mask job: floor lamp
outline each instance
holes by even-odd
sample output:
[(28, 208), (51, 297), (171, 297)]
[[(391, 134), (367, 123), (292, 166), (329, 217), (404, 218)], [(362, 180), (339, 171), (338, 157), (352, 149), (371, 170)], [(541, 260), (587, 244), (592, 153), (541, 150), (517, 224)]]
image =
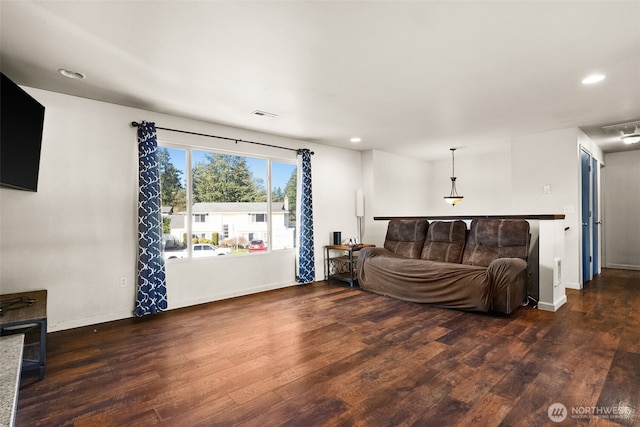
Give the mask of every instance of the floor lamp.
[(362, 231), (362, 225), (364, 214), (364, 198), (363, 189), (356, 189), (356, 214), (357, 220), (358, 244), (361, 244), (363, 240)]

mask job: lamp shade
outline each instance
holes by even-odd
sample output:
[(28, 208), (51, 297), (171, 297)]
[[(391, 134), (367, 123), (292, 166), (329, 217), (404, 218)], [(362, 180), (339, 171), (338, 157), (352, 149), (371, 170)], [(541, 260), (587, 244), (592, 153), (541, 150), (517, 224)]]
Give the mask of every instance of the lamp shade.
[(444, 198), (446, 202), (452, 205), (456, 205), (458, 203), (462, 201), (463, 197), (464, 196), (445, 196)]
[(359, 188), (360, 189), (356, 189), (356, 216), (359, 217), (363, 217), (364, 215), (364, 198), (363, 189)]

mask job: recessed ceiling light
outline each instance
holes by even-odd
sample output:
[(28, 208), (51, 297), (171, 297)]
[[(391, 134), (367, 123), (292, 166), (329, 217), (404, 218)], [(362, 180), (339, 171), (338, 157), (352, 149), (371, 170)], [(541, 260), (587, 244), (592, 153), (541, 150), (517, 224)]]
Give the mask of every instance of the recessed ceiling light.
[(264, 117), (274, 118), (277, 117), (277, 114), (264, 111), (260, 110), (256, 110), (251, 113), (253, 115)]
[(587, 85), (597, 83), (605, 79), (605, 75), (601, 74), (593, 74), (586, 77), (581, 81), (582, 83)]
[(84, 79), (86, 76), (82, 73), (70, 70), (64, 69), (58, 69), (59, 73), (64, 76), (68, 78), (75, 79)]
[(350, 140), (350, 142), (354, 143), (358, 143), (362, 141), (363, 140), (359, 137), (352, 137)]

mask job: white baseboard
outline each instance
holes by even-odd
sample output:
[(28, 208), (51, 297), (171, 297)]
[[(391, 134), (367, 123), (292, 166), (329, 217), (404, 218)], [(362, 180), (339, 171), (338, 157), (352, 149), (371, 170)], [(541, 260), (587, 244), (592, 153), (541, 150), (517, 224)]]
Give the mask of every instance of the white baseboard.
[(552, 304), (553, 303), (538, 302), (537, 306), (539, 310), (555, 312), (556, 311), (563, 305), (567, 302), (567, 298), (565, 294), (557, 301)]
[[(295, 282), (287, 281), (286, 282), (274, 283), (263, 286), (212, 295), (201, 298), (180, 301), (174, 302), (169, 295), (169, 305), (168, 310), (182, 308), (194, 305), (217, 301), (251, 294), (298, 285)], [(134, 317), (134, 308), (124, 312), (116, 312), (101, 314), (96, 316), (53, 323), (49, 321), (47, 327), (47, 332), (52, 332), (93, 325)], [(132, 300), (132, 308), (134, 302)]]
[(297, 283), (289, 281), (269, 284), (268, 285), (260, 286), (252, 288), (248, 288), (210, 295), (200, 298), (178, 301), (177, 302), (169, 300), (169, 310), (187, 307), (195, 305), (228, 299), (253, 294), (298, 285)]
[(640, 270), (640, 265), (636, 265), (618, 264), (609, 263), (604, 267), (607, 268), (617, 269), (634, 270)]
[(578, 290), (582, 289), (582, 286), (578, 283), (568, 283), (564, 284), (564, 286), (565, 288)]
[(47, 328), (47, 332), (52, 332), (70, 329), (114, 321), (134, 317), (133, 308), (131, 310), (124, 312), (120, 312), (106, 313), (91, 317), (58, 322), (55, 323), (48, 321)]

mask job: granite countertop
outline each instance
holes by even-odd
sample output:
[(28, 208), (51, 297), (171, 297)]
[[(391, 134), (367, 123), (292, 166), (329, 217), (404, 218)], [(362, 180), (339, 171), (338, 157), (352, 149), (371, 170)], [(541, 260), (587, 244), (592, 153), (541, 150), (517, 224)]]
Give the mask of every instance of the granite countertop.
[(17, 334), (3, 337), (0, 337), (0, 371), (0, 426), (14, 426), (22, 361), (24, 338), (24, 334)]

